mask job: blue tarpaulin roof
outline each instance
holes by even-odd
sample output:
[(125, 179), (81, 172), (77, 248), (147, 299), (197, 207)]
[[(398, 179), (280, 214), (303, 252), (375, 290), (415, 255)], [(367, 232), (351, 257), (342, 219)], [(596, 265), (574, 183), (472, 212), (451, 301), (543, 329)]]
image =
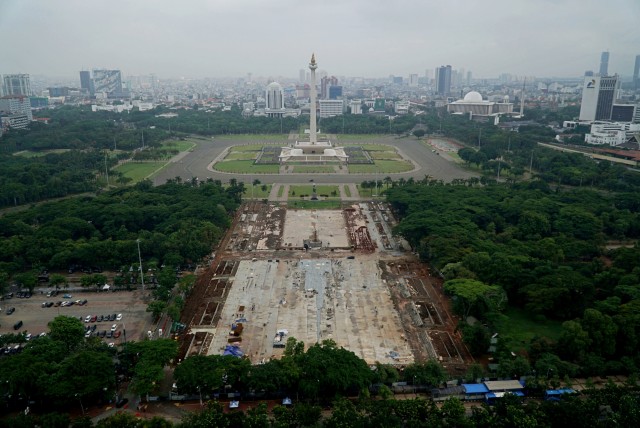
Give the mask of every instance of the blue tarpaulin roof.
[(489, 389), (483, 384), (464, 384), (462, 385), (464, 389), (466, 394), (483, 394), (489, 392)]
[(506, 392), (502, 392), (488, 393), (484, 396), (488, 399), (493, 398), (500, 398), (504, 397), (505, 394), (511, 394), (520, 397), (524, 397), (524, 393), (520, 391), (510, 391)]
[(245, 354), (240, 350), (240, 348), (239, 347), (230, 345), (226, 345), (223, 354), (223, 356), (232, 355), (230, 356), (241, 357)]
[(576, 393), (576, 391), (572, 389), (568, 388), (563, 388), (561, 389), (553, 390), (549, 390), (545, 391), (545, 395), (550, 396), (556, 396), (566, 394), (572, 394)]

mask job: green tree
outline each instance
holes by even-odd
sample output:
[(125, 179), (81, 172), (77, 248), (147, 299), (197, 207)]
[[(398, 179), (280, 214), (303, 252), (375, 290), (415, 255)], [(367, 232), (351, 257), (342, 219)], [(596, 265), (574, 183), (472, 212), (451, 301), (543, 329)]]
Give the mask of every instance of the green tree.
[(75, 317), (61, 316), (57, 316), (48, 324), (50, 331), (49, 336), (54, 340), (64, 343), (68, 350), (72, 350), (79, 346), (84, 340), (85, 329), (81, 321)]

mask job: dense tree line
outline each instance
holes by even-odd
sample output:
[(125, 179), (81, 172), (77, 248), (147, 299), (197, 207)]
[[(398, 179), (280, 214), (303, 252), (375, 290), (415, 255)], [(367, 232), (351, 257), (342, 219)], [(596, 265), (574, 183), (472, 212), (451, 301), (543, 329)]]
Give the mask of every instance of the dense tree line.
[[(540, 321), (548, 318), (563, 321), (563, 331), (557, 343), (541, 336), (527, 345), (529, 360), (520, 365), (516, 374), (523, 375), (529, 371), (528, 363), (539, 371), (552, 371), (557, 375), (598, 375), (606, 373), (635, 373), (640, 367), (637, 351), (640, 347), (640, 317), (637, 309), (640, 304), (640, 247), (605, 249), (609, 240), (637, 240), (640, 236), (640, 199), (636, 193), (605, 194), (586, 189), (553, 191), (541, 180), (521, 184), (484, 186), (446, 185), (432, 181), (392, 187), (387, 192), (388, 198), (403, 219), (395, 231), (406, 237), (422, 257), (442, 272), (447, 281), (444, 289), (454, 297), (454, 308), (463, 316), (471, 315), (486, 322), (505, 319), (501, 311), (507, 305), (522, 309)], [(480, 324), (465, 334), (467, 339), (480, 338), (479, 354), (488, 348), (488, 339)], [(512, 358), (506, 356), (502, 361), (512, 370)], [(508, 356), (510, 350), (501, 349)]]
[(196, 261), (208, 253), (221, 237), (230, 220), (229, 213), (236, 209), (243, 189), (239, 185), (223, 188), (221, 183), (179, 183), (174, 181), (154, 188), (149, 181), (144, 181), (132, 187), (105, 192), (95, 197), (74, 198), (53, 203), (43, 204), (22, 212), (7, 214), (0, 218), (0, 270), (10, 274), (45, 268), (52, 269), (66, 269), (70, 264), (116, 269), (136, 261), (138, 256), (136, 240), (140, 239), (140, 248), (145, 262), (154, 262), (158, 265), (176, 266), (189, 261)]
[(418, 122), (418, 118), (413, 115), (400, 115), (391, 120), (386, 115), (374, 115), (372, 114), (358, 115), (347, 114), (342, 116), (336, 116), (320, 120), (320, 127), (324, 133), (345, 134), (401, 134), (410, 132)]

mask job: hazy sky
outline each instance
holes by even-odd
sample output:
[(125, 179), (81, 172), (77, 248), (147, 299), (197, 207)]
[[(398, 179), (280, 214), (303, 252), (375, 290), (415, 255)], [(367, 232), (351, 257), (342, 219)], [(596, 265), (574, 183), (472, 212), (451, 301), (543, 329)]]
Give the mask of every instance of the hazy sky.
[(372, 77), (418, 73), (445, 64), (472, 71), (475, 77), (494, 77), (501, 73), (523, 75), (572, 77), (582, 75), (586, 69), (598, 70), (601, 50), (611, 51), (609, 73), (632, 74), (635, 56), (640, 54), (640, 0), (239, 0), (0, 0), (0, 74), (19, 72), (55, 76), (76, 76), (80, 69), (107, 68), (121, 69), (125, 75), (156, 73), (160, 77), (230, 77), (247, 75), (297, 77), (299, 68), (306, 68), (312, 52), (316, 53), (320, 69), (336, 75)]

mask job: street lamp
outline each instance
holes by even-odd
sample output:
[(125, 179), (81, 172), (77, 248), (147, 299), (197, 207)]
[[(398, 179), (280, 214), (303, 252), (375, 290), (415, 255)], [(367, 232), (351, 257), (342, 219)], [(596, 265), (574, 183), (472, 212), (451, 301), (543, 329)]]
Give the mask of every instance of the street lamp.
[(145, 290), (144, 277), (141, 260), (140, 242), (140, 238), (135, 241), (137, 242), (137, 246), (139, 258), (139, 267), (141, 278), (142, 285), (143, 291)]
[(77, 392), (75, 395), (76, 398), (78, 398), (81, 408), (83, 417), (85, 415), (85, 411), (82, 403), (81, 398)]

